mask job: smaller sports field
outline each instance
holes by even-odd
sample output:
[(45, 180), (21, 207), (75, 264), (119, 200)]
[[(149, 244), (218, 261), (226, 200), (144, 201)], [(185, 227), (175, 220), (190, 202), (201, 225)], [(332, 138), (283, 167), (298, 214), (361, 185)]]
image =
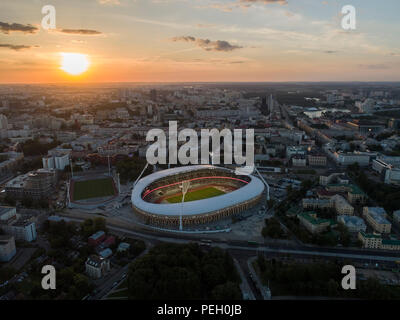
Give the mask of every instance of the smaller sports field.
[(112, 179), (110, 178), (102, 178), (104, 179), (99, 179), (79, 181), (74, 181), (73, 192), (73, 200), (76, 201), (89, 199), (94, 198), (98, 198), (111, 196), (115, 195), (115, 192)]
[[(225, 194), (226, 193), (214, 187), (206, 187), (206, 188), (198, 190), (190, 191), (188, 191), (185, 197), (185, 202), (187, 202), (205, 199)], [(178, 203), (182, 201), (182, 194), (179, 194), (181, 195), (171, 197), (166, 199), (169, 203)]]

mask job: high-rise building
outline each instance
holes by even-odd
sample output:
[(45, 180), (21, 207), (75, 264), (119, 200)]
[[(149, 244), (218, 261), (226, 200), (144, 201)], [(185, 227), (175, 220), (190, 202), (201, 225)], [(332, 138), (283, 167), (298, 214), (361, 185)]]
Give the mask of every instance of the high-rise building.
[(7, 130), (8, 128), (8, 120), (6, 116), (2, 114), (0, 114), (0, 130)]
[(274, 99), (272, 94), (271, 94), (268, 99), (268, 109), (269, 113), (272, 113), (274, 109)]

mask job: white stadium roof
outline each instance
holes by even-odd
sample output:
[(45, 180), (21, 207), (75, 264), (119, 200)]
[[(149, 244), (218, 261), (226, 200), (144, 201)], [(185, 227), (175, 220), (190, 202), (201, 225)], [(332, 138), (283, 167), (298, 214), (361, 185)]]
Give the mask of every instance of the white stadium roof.
[[(160, 204), (147, 202), (142, 199), (141, 195), (146, 187), (153, 182), (171, 175), (204, 169), (213, 169), (226, 170), (233, 173), (233, 171), (225, 168), (212, 166), (213, 165), (194, 165), (190, 166), (186, 166), (168, 169), (156, 172), (145, 177), (138, 181), (132, 192), (131, 200), (134, 206), (141, 210), (151, 214), (171, 216), (180, 216), (182, 208), (182, 203), (165, 204), (163, 203)], [(254, 176), (249, 175), (250, 182), (242, 187), (236, 190), (223, 195), (201, 200), (186, 202), (183, 205), (183, 216), (205, 214), (210, 212), (239, 204), (260, 195), (264, 189), (264, 185), (261, 180)]]

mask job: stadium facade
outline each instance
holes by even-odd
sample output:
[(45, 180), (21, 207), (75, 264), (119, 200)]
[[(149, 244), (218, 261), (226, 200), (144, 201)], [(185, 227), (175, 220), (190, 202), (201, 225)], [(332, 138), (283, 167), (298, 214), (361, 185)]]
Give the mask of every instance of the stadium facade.
[[(179, 226), (181, 214), (184, 225), (192, 225), (210, 223), (239, 213), (254, 206), (262, 197), (264, 190), (264, 183), (256, 177), (251, 175), (236, 175), (234, 171), (229, 169), (210, 165), (194, 165), (162, 170), (149, 175), (139, 180), (133, 188), (131, 199), (134, 212), (142, 218), (146, 223), (157, 226)], [(206, 191), (200, 199), (193, 199), (183, 203), (170, 203), (169, 200), (181, 195), (182, 182), (187, 180), (191, 181), (189, 193), (201, 193), (203, 189), (207, 191), (217, 189), (221, 192), (208, 198)]]

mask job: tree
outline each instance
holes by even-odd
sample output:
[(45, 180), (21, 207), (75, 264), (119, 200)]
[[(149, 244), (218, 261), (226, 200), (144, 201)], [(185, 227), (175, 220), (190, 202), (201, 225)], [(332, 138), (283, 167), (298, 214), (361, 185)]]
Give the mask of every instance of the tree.
[(242, 299), (242, 295), (240, 289), (238, 285), (232, 282), (228, 281), (227, 283), (216, 286), (212, 291), (211, 295), (212, 299), (217, 300), (240, 300)]

